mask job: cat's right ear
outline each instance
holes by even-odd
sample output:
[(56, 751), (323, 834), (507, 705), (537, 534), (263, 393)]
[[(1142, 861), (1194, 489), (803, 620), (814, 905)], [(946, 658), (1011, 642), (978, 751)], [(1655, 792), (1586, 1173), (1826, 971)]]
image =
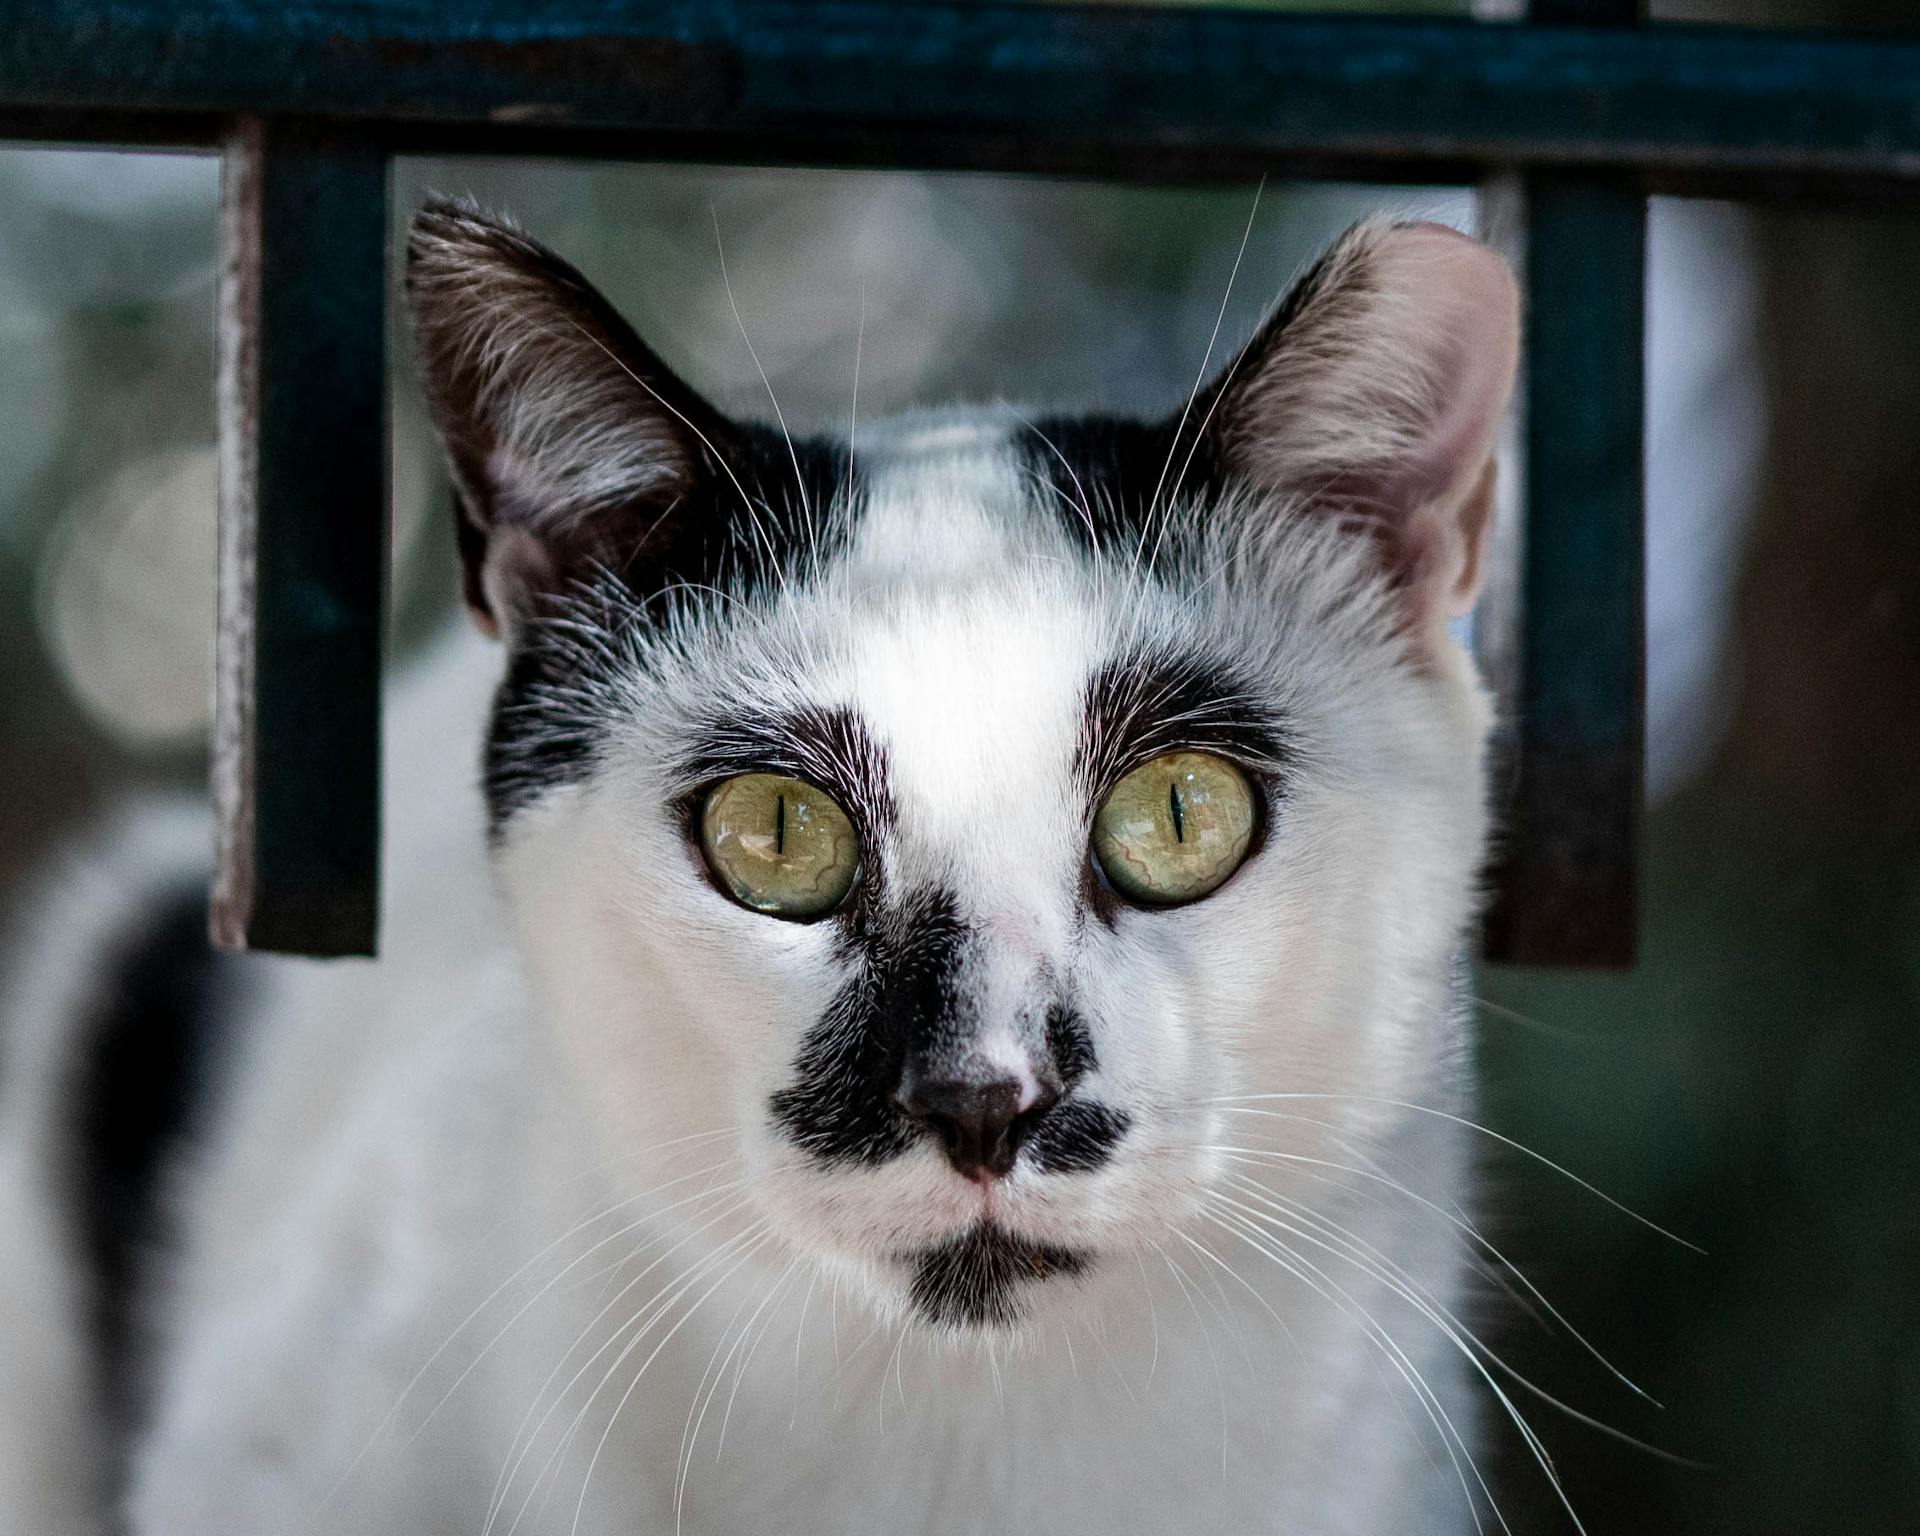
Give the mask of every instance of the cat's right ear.
[(1484, 245), (1439, 224), (1368, 221), (1347, 232), (1301, 281), (1221, 377), (1194, 401), (1216, 463), (1226, 474), (1310, 515), (1329, 518), (1370, 535), (1409, 618), (1423, 629), (1459, 616), (1472, 606), (1480, 586), (1492, 514), (1495, 441), (1515, 379), (1521, 325), (1516, 283), (1503, 258)]
[(467, 601), (483, 629), (508, 636), (541, 595), (560, 590), (597, 562), (623, 569), (648, 547), (673, 538), (675, 515), (710, 476), (720, 473), (730, 428), (725, 419), (671, 373), (577, 270), (514, 228), (465, 201), (435, 199), (415, 216), (408, 239), (406, 289), (426, 395), (452, 474)]

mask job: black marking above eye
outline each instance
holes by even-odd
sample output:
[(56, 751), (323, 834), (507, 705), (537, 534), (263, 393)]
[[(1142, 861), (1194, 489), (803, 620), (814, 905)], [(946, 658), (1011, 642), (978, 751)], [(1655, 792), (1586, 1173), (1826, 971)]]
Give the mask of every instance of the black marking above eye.
[[(1155, 757), (1181, 750), (1211, 753), (1244, 766), (1265, 782), (1270, 794), (1282, 793), (1291, 756), (1283, 714), (1262, 699), (1260, 690), (1226, 666), (1202, 656), (1169, 650), (1141, 649), (1112, 656), (1089, 677), (1082, 701), (1078, 770), (1088, 802), (1097, 806), (1124, 775)], [(1177, 840), (1184, 841), (1190, 806), (1170, 795), (1169, 814)]]
[[(791, 712), (760, 714), (734, 707), (718, 713), (690, 732), (677, 764), (678, 776), (690, 785), (707, 784), (747, 773), (776, 773), (803, 780), (822, 789), (846, 811), (869, 846), (878, 846), (892, 824), (893, 808), (886, 752), (852, 710), (841, 707), (810, 707)], [(688, 799), (685, 809), (690, 819), (699, 801), (697, 795)], [(773, 827), (777, 838), (784, 838), (784, 819)], [(787, 815), (784, 805), (775, 812), (778, 819)]]
[[(590, 777), (619, 724), (604, 701), (622, 698), (634, 647), (621, 643), (623, 628), (652, 626), (667, 609), (660, 595), (711, 593), (723, 609), (747, 608), (756, 584), (779, 591), (778, 576), (809, 558), (828, 558), (846, 537), (852, 519), (819, 515), (818, 509), (864, 497), (864, 477), (837, 441), (796, 439), (791, 448), (780, 433), (741, 423), (729, 437), (728, 474), (675, 504), (673, 536), (658, 538), (625, 562), (611, 555), (582, 569), (577, 597), (534, 610), (514, 641), (505, 677), (497, 693), (485, 749), (483, 777), (491, 837), (498, 837), (508, 819), (552, 790)], [(822, 746), (832, 749), (833, 717), (822, 713)], [(734, 475), (754, 499), (744, 507)], [(582, 622), (584, 613), (604, 614), (604, 623)]]

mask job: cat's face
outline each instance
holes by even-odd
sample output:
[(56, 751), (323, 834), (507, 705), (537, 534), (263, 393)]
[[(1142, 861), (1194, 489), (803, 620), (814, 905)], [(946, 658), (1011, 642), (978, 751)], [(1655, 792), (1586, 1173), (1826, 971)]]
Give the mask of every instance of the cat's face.
[[(416, 225), (411, 284), (430, 386), (462, 493), (470, 598), (513, 652), (487, 755), (497, 866), (538, 996), (615, 1153), (642, 1178), (712, 1164), (743, 1180), (711, 1236), (753, 1231), (895, 1310), (962, 1333), (1040, 1320), (1178, 1239), (1234, 1165), (1235, 1115), (1255, 1105), (1297, 1117), (1300, 1149), (1322, 1146), (1329, 1127), (1365, 1136), (1432, 1077), (1449, 1047), (1448, 975), (1481, 858), (1484, 697), (1444, 623), (1471, 600), (1486, 518), (1488, 444), (1512, 374), (1514, 301), (1503, 268), (1480, 248), (1442, 230), (1365, 227), (1337, 248), (1181, 426), (1026, 420), (1004, 410), (902, 420), (836, 445), (786, 443), (718, 417), (669, 376), (568, 268), (467, 209), (438, 207)], [(714, 1154), (677, 1164), (662, 1144)]]

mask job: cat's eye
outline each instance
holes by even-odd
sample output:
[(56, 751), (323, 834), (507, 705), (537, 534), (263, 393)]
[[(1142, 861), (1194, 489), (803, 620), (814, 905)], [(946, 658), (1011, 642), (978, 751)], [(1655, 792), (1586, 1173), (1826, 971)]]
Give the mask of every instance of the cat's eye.
[(840, 906), (852, 888), (859, 866), (859, 838), (846, 812), (826, 792), (801, 779), (770, 773), (752, 773), (725, 780), (708, 792), (700, 817), (700, 843), (707, 862), (724, 889), (744, 907), (777, 917), (800, 921), (822, 916)]
[(1092, 833), (1092, 854), (1109, 884), (1124, 898), (1143, 905), (1170, 906), (1195, 901), (1212, 893), (1243, 863), (1251, 847), (1256, 813), (1254, 791), (1242, 771), (1221, 757), (1199, 752), (1174, 752), (1150, 760), (1120, 779), (1097, 812)]

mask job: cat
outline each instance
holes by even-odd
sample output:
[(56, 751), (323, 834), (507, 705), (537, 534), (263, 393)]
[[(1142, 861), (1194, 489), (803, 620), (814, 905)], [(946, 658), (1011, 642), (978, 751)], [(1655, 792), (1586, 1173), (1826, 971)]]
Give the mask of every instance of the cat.
[(0, 1521), (9, 1531), (125, 1528), (144, 1536), (287, 1532), (1280, 1532), (1347, 1536), (1468, 1531), (1487, 1516), (1480, 1421), (1502, 1402), (1470, 1336), (1473, 1182), (1459, 963), (1485, 854), (1489, 699), (1452, 625), (1474, 605), (1489, 539), (1495, 437), (1514, 379), (1519, 323), (1513, 278), (1490, 249), (1439, 225), (1367, 221), (1333, 244), (1226, 367), (1163, 420), (1027, 415), (1005, 406), (912, 414), (815, 441), (725, 417), (677, 380), (575, 268), (471, 202), (434, 200), (412, 222), (405, 282), (420, 370), (450, 468), (470, 625), (394, 690), (389, 719), (387, 912), (377, 964), (209, 956), (196, 935), (204, 827), (189, 813), (137, 812), (105, 834), (22, 948), (1, 1104)]

